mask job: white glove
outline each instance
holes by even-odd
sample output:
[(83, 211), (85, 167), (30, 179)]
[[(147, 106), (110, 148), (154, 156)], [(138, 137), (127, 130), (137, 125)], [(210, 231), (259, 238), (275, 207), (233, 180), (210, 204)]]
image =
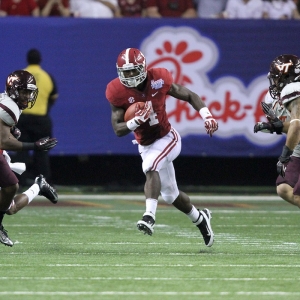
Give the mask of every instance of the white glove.
[(211, 138), (212, 136), (212, 134), (218, 129), (218, 125), (217, 121), (213, 118), (210, 112), (207, 107), (202, 107), (199, 112), (204, 121), (204, 124), (207, 134), (209, 134)]
[(140, 107), (137, 103), (135, 113), (135, 117), (128, 121), (127, 123), (127, 127), (131, 130), (133, 131), (138, 127), (144, 123), (149, 119), (151, 111), (151, 105), (147, 102), (145, 102), (145, 104), (143, 108), (140, 108)]

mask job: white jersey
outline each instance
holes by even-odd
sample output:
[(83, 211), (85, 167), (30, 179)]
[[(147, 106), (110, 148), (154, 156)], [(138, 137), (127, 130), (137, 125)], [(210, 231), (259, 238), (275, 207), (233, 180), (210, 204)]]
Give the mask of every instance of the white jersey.
[(286, 85), (282, 90), (280, 95), (282, 102), (284, 106), (287, 106), (288, 103), (300, 97), (300, 82), (294, 82)]
[[(283, 105), (286, 107), (287, 104), (296, 99), (300, 97), (300, 82), (292, 82), (294, 83), (287, 84), (283, 89), (281, 92), (280, 96), (282, 100)], [(300, 157), (300, 144), (297, 144), (296, 147), (295, 147), (292, 155), (298, 157)]]
[(7, 125), (12, 126), (16, 125), (22, 112), (19, 108), (17, 104), (6, 94), (1, 92), (0, 97), (0, 119), (4, 121)]
[(290, 121), (291, 118), (290, 113), (283, 105), (279, 103), (279, 100), (273, 100), (272, 105), (272, 107), (274, 111), (276, 116), (283, 122)]

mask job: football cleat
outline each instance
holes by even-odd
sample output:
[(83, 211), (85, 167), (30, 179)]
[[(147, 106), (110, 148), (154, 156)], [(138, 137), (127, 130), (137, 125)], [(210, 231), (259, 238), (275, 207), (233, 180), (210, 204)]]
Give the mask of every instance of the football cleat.
[(45, 197), (55, 204), (58, 202), (58, 196), (55, 190), (52, 186), (47, 183), (43, 175), (39, 175), (35, 180), (35, 183), (39, 185), (40, 189), (39, 195), (41, 195)]
[(198, 212), (200, 213), (199, 219), (200, 219), (202, 215), (202, 219), (201, 223), (196, 225), (199, 229), (203, 237), (205, 244), (207, 247), (211, 247), (213, 245), (214, 239), (214, 234), (212, 229), (211, 226), (210, 220), (212, 219), (211, 214), (211, 212), (206, 208)]
[(155, 223), (154, 216), (153, 214), (153, 217), (147, 213), (145, 213), (142, 218), (142, 220), (140, 220), (137, 222), (137, 226), (138, 230), (142, 231), (145, 234), (147, 234), (151, 236), (153, 234), (154, 230), (153, 228)]
[(12, 247), (14, 244), (9, 238), (7, 234), (7, 232), (1, 224), (0, 226), (0, 242), (5, 245), (8, 246)]

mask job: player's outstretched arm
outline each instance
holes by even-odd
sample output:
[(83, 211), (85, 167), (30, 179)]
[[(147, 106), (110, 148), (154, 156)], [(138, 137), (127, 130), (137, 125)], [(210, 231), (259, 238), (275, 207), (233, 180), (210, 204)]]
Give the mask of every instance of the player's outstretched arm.
[(173, 83), (170, 88), (168, 94), (174, 97), (174, 98), (189, 102), (195, 110), (199, 112), (200, 115), (204, 121), (204, 125), (207, 133), (211, 136), (217, 129), (218, 131), (218, 123), (213, 117), (211, 113), (202, 100), (198, 95), (187, 88), (181, 85)]

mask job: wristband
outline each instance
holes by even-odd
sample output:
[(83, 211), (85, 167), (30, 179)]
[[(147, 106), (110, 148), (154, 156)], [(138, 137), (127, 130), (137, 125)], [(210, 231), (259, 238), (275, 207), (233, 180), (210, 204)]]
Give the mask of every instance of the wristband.
[(22, 150), (34, 150), (35, 148), (35, 143), (30, 143), (22, 142)]
[(139, 127), (140, 125), (136, 123), (135, 119), (134, 118), (126, 122), (127, 127), (132, 131), (133, 131)]
[(204, 120), (208, 117), (212, 117), (212, 116), (208, 108), (206, 107), (204, 107), (200, 109), (199, 112), (199, 113), (203, 120)]

